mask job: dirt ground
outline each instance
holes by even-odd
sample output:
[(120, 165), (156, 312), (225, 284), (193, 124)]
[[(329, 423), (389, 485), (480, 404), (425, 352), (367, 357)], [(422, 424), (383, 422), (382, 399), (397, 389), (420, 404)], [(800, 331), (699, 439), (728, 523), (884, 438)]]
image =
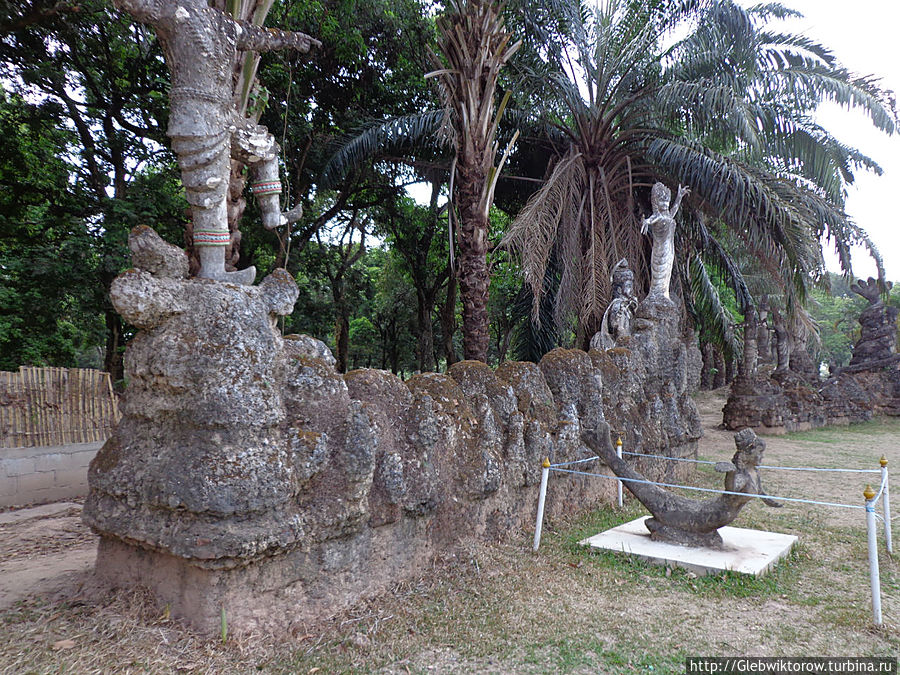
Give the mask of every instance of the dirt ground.
[[(420, 580), (398, 584), (391, 595), (364, 604), (286, 645), (259, 640), (220, 642), (195, 635), (138, 594), (97, 599), (88, 592), (97, 539), (80, 521), (81, 504), (69, 502), (0, 513), (0, 622), (12, 642), (0, 648), (0, 673), (39, 672), (379, 672), (386, 673), (433, 672), (681, 672), (674, 664), (685, 655), (755, 655), (896, 654), (900, 649), (900, 572), (894, 559), (882, 557), (885, 628), (872, 629), (866, 570), (864, 513), (858, 509), (791, 504), (777, 510), (752, 502), (735, 524), (798, 534), (802, 542), (786, 568), (760, 580), (704, 578), (586, 553), (574, 544), (581, 537), (640, 514), (633, 499), (623, 512), (610, 508), (598, 516), (546, 524), (542, 550), (536, 557), (526, 550), (527, 532), (515, 541), (487, 549)], [(900, 421), (890, 420), (857, 427), (767, 438), (765, 465), (876, 468), (883, 454), (891, 467), (900, 467)], [(878, 474), (765, 471), (763, 481), (768, 494), (860, 505), (866, 482), (878, 485)], [(717, 462), (734, 454), (733, 434), (719, 428), (724, 391), (698, 395), (704, 430), (699, 457)], [(702, 468), (694, 484), (721, 487), (721, 474)], [(900, 497), (895, 497), (895, 513), (900, 513)]]

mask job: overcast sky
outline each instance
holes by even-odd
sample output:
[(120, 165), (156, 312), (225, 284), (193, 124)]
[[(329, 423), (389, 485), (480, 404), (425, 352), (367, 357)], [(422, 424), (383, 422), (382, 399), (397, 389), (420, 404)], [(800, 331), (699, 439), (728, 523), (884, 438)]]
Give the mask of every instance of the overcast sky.
[[(804, 13), (804, 19), (783, 23), (791, 32), (803, 33), (830, 48), (845, 66), (856, 74), (878, 76), (883, 87), (895, 92), (900, 91), (900, 6), (897, 0), (782, 0), (782, 4)], [(884, 171), (883, 176), (860, 172), (857, 182), (850, 189), (846, 210), (869, 234), (883, 256), (888, 279), (900, 282), (900, 151), (900, 134), (889, 137), (875, 129), (865, 117), (828, 105), (819, 110), (819, 121), (842, 141), (859, 149), (880, 164)], [(861, 251), (854, 253), (854, 274), (859, 277), (875, 275), (875, 268), (869, 256)], [(831, 256), (828, 269), (839, 271), (837, 261)], [(743, 5), (756, 4), (747, 0), (741, 0)]]

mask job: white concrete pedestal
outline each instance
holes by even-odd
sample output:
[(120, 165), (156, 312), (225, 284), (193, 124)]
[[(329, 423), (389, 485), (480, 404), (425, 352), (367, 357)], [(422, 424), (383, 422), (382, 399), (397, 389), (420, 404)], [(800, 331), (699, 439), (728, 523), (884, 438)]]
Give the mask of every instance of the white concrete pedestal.
[(776, 562), (787, 555), (798, 540), (797, 536), (727, 526), (718, 529), (726, 548), (719, 550), (685, 546), (652, 540), (644, 522), (649, 516), (644, 516), (578, 542), (594, 548), (626, 553), (640, 557), (654, 564), (683, 567), (699, 575), (730, 571), (759, 576), (770, 570)]

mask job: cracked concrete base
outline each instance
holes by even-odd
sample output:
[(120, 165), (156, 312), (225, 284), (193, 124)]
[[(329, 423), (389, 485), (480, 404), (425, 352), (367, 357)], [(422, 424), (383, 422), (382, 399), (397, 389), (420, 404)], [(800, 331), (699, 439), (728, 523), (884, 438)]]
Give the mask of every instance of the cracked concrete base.
[(583, 540), (578, 543), (595, 548), (634, 555), (653, 564), (682, 567), (700, 575), (713, 574), (730, 571), (757, 576), (765, 574), (781, 559), (787, 555), (798, 540), (797, 536), (728, 526), (718, 529), (726, 548), (719, 550), (684, 546), (652, 540), (644, 522), (649, 516), (644, 516)]

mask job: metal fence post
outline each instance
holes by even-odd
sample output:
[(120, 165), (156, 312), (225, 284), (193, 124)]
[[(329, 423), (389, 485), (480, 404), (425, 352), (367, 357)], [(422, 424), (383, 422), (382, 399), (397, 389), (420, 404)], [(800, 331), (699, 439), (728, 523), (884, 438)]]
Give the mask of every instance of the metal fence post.
[(883, 510), (886, 548), (889, 554), (893, 554), (892, 539), (892, 531), (889, 490), (889, 478), (887, 466), (888, 462), (887, 458), (883, 455), (880, 460), (882, 476), (883, 492)]
[[(617, 480), (617, 499), (618, 507), (621, 508), (623, 507), (623, 483), (621, 479)], [(623, 445), (622, 440), (620, 435), (616, 442), (616, 453), (619, 459), (622, 459), (622, 449)]]

